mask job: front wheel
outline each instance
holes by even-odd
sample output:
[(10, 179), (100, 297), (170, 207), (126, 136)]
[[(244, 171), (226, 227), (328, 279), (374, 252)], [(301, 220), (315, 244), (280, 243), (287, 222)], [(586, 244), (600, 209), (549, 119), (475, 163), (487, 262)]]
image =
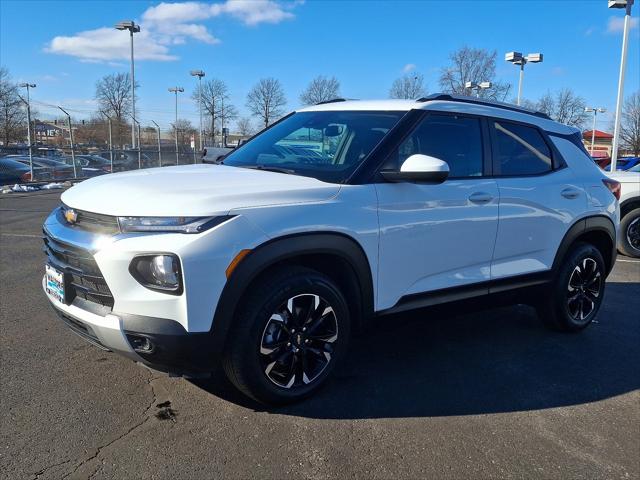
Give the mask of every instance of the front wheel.
[(589, 243), (577, 243), (565, 258), (554, 280), (550, 286), (551, 291), (540, 300), (537, 306), (538, 313), (544, 322), (553, 329), (569, 332), (576, 332), (585, 328), (594, 320), (600, 308), (604, 297), (605, 279), (606, 270), (603, 258), (599, 250)]
[(636, 258), (640, 258), (640, 208), (636, 208), (623, 217), (620, 223), (620, 234), (618, 250), (625, 255)]
[(240, 391), (262, 403), (279, 404), (294, 402), (310, 395), (324, 383), (346, 350), (350, 333), (350, 316), (346, 301), (336, 284), (328, 277), (314, 270), (298, 267), (290, 267), (263, 277), (247, 296), (236, 318), (224, 360), (225, 371), (230, 380)]

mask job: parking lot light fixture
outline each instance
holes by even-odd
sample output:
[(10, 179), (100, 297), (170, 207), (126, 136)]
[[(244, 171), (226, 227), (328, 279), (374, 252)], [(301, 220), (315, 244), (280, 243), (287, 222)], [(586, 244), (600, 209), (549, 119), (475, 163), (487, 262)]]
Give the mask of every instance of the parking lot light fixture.
[(624, 90), (624, 82), (625, 78), (628, 43), (629, 32), (630, 26), (631, 10), (634, 0), (609, 0), (608, 5), (609, 8), (620, 9), (625, 8), (625, 13), (623, 31), (623, 37), (617, 96), (616, 107), (614, 122), (614, 136), (612, 144), (611, 166), (609, 171), (615, 172), (617, 164), (617, 160), (620, 134), (620, 123), (621, 119)]
[(17, 85), (22, 88), (26, 88), (27, 94), (27, 98), (26, 102), (28, 122), (27, 126), (28, 142), (29, 159), (30, 171), (30, 178), (32, 182), (34, 180), (33, 175), (33, 161), (32, 148), (31, 125), (30, 98), (30, 88), (35, 88), (37, 85), (26, 82)]
[(176, 165), (180, 164), (179, 163), (178, 144), (178, 93), (184, 92), (184, 88), (176, 86), (177, 87), (172, 87), (168, 89), (168, 91), (175, 94), (175, 121), (174, 125), (175, 135), (176, 161)]
[(487, 82), (487, 81), (479, 83), (473, 82), (468, 80), (465, 84), (465, 88), (471, 91), (471, 92), (475, 91), (478, 98), (481, 90), (491, 88), (492, 86), (492, 82)]
[(190, 75), (193, 76), (198, 77), (199, 107), (199, 123), (200, 121), (199, 130), (199, 136), (200, 140), (199, 143), (201, 152), (203, 149), (203, 140), (202, 136), (203, 130), (202, 107), (202, 88), (201, 79), (205, 76), (205, 72), (201, 70), (191, 70)]
[(520, 65), (520, 71), (518, 89), (517, 101), (517, 105), (520, 106), (521, 102), (523, 81), (524, 73), (524, 66), (528, 63), (541, 63), (543, 60), (543, 53), (530, 53), (525, 56), (519, 52), (512, 51), (505, 54), (505, 60), (515, 65)]
[[(121, 21), (113, 27), (120, 31), (128, 30), (130, 34), (130, 58), (131, 82), (132, 115), (135, 123), (135, 80), (134, 57), (134, 46), (133, 37), (134, 33), (140, 32), (140, 26), (136, 24), (133, 20), (128, 21)], [(133, 122), (131, 131), (132, 139), (132, 148), (136, 148), (135, 137), (135, 126)]]
[(593, 155), (595, 138), (596, 124), (596, 118), (598, 113), (602, 113), (606, 112), (606, 109), (601, 107), (586, 107), (585, 112), (589, 113), (593, 113), (593, 120), (592, 131), (590, 151), (590, 155)]

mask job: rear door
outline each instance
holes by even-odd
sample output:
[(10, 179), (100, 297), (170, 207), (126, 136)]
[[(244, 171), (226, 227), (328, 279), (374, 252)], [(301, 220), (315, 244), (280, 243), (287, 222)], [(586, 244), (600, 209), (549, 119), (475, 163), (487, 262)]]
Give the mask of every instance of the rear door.
[(495, 119), (489, 119), (489, 127), (492, 135), (493, 169), (500, 195), (498, 231), (491, 271), (492, 280), (547, 270), (551, 267), (561, 240), (578, 215), (585, 211), (587, 198), (584, 190), (544, 132), (532, 125)]

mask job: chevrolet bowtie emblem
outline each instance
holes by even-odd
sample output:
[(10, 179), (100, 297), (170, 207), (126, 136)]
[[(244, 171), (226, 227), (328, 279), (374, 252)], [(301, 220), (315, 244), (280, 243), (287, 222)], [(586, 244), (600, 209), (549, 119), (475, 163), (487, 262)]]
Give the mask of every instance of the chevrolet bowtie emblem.
[(64, 211), (64, 216), (66, 220), (69, 224), (73, 224), (76, 223), (78, 216), (77, 212), (76, 212), (72, 209), (68, 209)]

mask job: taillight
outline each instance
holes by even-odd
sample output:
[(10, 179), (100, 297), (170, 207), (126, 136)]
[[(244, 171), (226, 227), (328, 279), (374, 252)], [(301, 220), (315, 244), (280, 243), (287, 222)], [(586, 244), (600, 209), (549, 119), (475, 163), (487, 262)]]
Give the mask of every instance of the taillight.
[(105, 166), (101, 168), (106, 172), (110, 173), (111, 171), (111, 167), (109, 166)]
[(608, 178), (602, 180), (603, 183), (615, 197), (618, 201), (620, 199), (621, 193), (621, 186), (620, 182)]
[(20, 177), (23, 182), (27, 182), (31, 181), (31, 173), (29, 172), (24, 172)]

